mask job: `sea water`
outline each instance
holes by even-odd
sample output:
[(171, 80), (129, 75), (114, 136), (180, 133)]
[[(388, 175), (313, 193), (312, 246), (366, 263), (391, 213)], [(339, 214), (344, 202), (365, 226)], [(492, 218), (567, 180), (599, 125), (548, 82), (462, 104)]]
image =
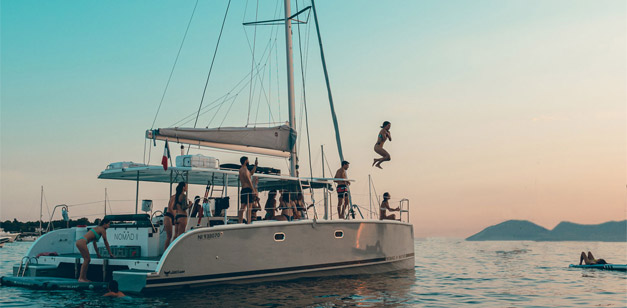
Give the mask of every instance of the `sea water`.
[[(0, 287), (0, 306), (5, 307), (154, 307), (342, 307), (348, 306), (371, 307), (454, 307), (465, 306), (488, 307), (627, 307), (627, 272), (586, 269), (568, 269), (569, 264), (578, 262), (581, 251), (592, 251), (596, 258), (605, 258), (608, 262), (627, 264), (627, 243), (581, 242), (547, 242), (513, 241), (470, 242), (459, 239), (419, 239), (415, 241), (415, 269), (383, 274), (305, 279), (277, 282), (214, 286), (198, 288), (169, 290), (147, 295), (132, 295), (127, 298), (102, 298), (102, 292), (88, 291), (48, 291), (9, 287)], [(11, 243), (0, 249), (0, 275), (11, 275), (13, 265), (19, 262), (31, 243)], [(202, 262), (202, 256), (198, 256), (198, 262)]]

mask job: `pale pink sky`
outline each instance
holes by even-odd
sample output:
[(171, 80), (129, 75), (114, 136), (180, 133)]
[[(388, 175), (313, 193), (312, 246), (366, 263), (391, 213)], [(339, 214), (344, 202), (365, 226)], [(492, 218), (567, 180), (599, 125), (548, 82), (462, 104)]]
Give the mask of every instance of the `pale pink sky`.
[[(626, 5), (624, 1), (514, 1), (458, 2), (456, 9), (443, 2), (408, 2), (408, 10), (398, 10), (374, 1), (358, 14), (344, 14), (357, 4), (349, 1), (331, 8), (329, 4), (318, 4), (346, 160), (351, 161), (350, 177), (358, 181), (353, 188), (356, 202), (368, 208), (368, 174), (372, 175), (379, 195), (388, 190), (396, 200), (409, 197), (416, 236), (469, 236), (488, 226), (510, 219), (526, 219), (550, 229), (561, 221), (590, 224), (627, 219), (627, 88)], [(135, 183), (95, 179), (108, 163), (119, 161), (142, 161), (145, 130), (150, 126), (192, 6), (152, 7), (141, 24), (126, 6), (145, 11), (143, 3), (116, 3), (111, 7), (79, 6), (84, 14), (70, 14), (61, 8), (31, 7), (2, 2), (2, 92), (0, 110), (0, 219), (37, 220), (41, 185), (45, 187), (48, 206), (102, 201), (105, 186), (112, 200), (112, 206), (115, 213), (134, 211)], [(215, 38), (205, 42), (204, 31), (216, 25), (206, 24), (193, 30), (159, 119), (157, 127), (168, 126), (197, 108)], [(314, 41), (309, 53), (308, 96), (314, 174), (320, 175), (320, 144), (324, 144), (333, 173), (339, 163)], [(393, 141), (385, 144), (393, 159), (380, 170), (370, 167), (378, 127), (385, 119), (392, 122)], [(140, 198), (154, 199), (159, 207), (168, 195), (167, 183), (142, 185)], [(71, 216), (96, 218), (103, 212), (100, 203), (70, 207)], [(247, 58), (242, 72), (229, 65), (216, 66), (217, 77), (237, 70), (238, 79), (251, 65)], [(221, 96), (228, 81), (215, 77), (210, 99)], [(219, 61), (228, 62), (242, 51), (227, 43)], [(228, 124), (241, 125), (244, 104), (236, 106)], [(286, 170), (285, 161), (261, 158), (261, 163)], [(239, 156), (201, 151), (235, 163)], [(152, 163), (157, 165), (164, 146), (153, 148)], [(299, 147), (302, 159), (306, 159), (306, 142)], [(110, 14), (92, 15), (92, 11), (111, 10)], [(204, 188), (192, 187), (191, 194), (201, 194)], [(240, 29), (241, 15), (232, 21)], [(304, 174), (309, 166), (301, 163)]]

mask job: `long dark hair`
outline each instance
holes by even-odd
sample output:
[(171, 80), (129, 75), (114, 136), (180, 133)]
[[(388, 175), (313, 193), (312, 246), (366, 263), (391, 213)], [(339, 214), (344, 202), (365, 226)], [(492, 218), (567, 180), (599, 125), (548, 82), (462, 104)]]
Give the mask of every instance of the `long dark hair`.
[(186, 184), (185, 182), (179, 182), (176, 188), (175, 201), (175, 207), (176, 209), (176, 204), (179, 203), (179, 198), (180, 196), (183, 192), (184, 188)]
[(269, 209), (273, 208), (276, 203), (276, 199), (277, 191), (275, 190), (270, 190), (268, 194), (268, 198), (266, 202), (264, 207), (265, 209)]

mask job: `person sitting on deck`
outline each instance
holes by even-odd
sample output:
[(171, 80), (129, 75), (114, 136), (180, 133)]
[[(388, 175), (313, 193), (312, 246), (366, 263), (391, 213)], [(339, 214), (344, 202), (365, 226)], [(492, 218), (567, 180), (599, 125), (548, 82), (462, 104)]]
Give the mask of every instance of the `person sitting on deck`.
[(119, 291), (118, 282), (115, 280), (111, 280), (108, 285), (108, 293), (107, 293), (102, 296), (111, 297), (122, 297), (126, 296), (123, 292)]
[(245, 210), (247, 214), (246, 222), (249, 223), (251, 222), (251, 206), (248, 206), (253, 202), (256, 192), (254, 186), (251, 180), (251, 174), (255, 173), (258, 165), (258, 161), (259, 160), (255, 159), (255, 164), (251, 172), (248, 169), (249, 162), (247, 156), (242, 156), (240, 159), (241, 167), (239, 170), (239, 178), (242, 188), (240, 194), (241, 202), (241, 206), (238, 213), (238, 219), (239, 223), (243, 223), (243, 215)]
[(303, 196), (302, 192), (298, 192), (297, 195), (295, 202), (295, 209), (298, 214), (298, 217), (299, 215), (301, 220), (303, 216), (304, 217), (305, 217), (306, 209), (307, 209), (306, 206), (304, 199), (304, 194)]
[(94, 249), (98, 257), (98, 258), (102, 258), (98, 249), (97, 245), (97, 241), (102, 237), (106, 248), (111, 258), (114, 258), (109, 245), (106, 234), (107, 229), (110, 227), (110, 222), (108, 218), (104, 218), (97, 227), (88, 230), (87, 233), (77, 240), (75, 244), (84, 260), (84, 261), (81, 267), (80, 274), (78, 280), (80, 282), (90, 282), (86, 277), (88, 269), (89, 264), (91, 260), (89, 250), (87, 245), (91, 242), (93, 243)]
[(607, 263), (604, 259), (595, 259), (590, 251), (589, 250), (588, 255), (584, 254), (586, 253), (582, 251), (580, 256), (580, 260), (579, 265), (582, 265), (582, 262), (585, 262), (586, 265), (604, 264), (608, 264)]
[(400, 208), (392, 209), (389, 205), (389, 200), (392, 196), (387, 192), (386, 191), (383, 195), (383, 200), (380, 207), (380, 220), (396, 220), (395, 214), (393, 214), (387, 215), (387, 214), (386, 210), (393, 211), (400, 211)]
[(277, 220), (286, 221), (293, 221), (295, 217), (293, 201), (291, 200), (290, 193), (286, 191), (282, 191), (281, 196), (279, 200), (279, 208), (281, 211), (281, 215), (277, 216)]
[(253, 201), (251, 205), (251, 219), (252, 221), (261, 220), (257, 215), (257, 212), (261, 210), (260, 202), (260, 198), (256, 195), (253, 196)]
[(277, 191), (275, 190), (270, 190), (268, 194), (268, 198), (265, 204), (264, 209), (266, 212), (265, 216), (262, 220), (271, 220), (275, 219), (276, 207), (276, 199)]

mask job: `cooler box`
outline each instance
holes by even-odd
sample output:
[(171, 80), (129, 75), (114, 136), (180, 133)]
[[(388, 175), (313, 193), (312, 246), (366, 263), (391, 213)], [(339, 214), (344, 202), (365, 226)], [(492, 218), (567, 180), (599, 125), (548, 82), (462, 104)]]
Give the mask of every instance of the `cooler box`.
[(219, 162), (216, 158), (198, 154), (196, 155), (182, 155), (176, 157), (176, 167), (195, 167), (206, 168), (219, 169)]

